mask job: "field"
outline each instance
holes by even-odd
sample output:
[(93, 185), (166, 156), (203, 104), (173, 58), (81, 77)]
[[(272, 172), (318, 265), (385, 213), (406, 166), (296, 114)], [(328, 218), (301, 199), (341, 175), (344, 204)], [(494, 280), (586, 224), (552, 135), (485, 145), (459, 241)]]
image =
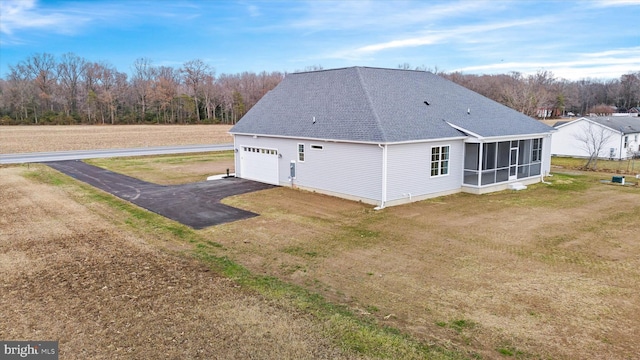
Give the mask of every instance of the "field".
[[(260, 213), (260, 217), (195, 231), (132, 206), (42, 166), (0, 168), (0, 268), (2, 279), (0, 339), (44, 338), (59, 339), (66, 358), (133, 357), (202, 357), (237, 358), (247, 357), (251, 348), (258, 358), (332, 358), (367, 357), (408, 358), (633, 359), (640, 351), (640, 241), (640, 187), (601, 184), (612, 175), (600, 173), (557, 173), (546, 179), (551, 184), (538, 184), (518, 192), (503, 192), (480, 196), (459, 194), (376, 211), (367, 205), (285, 187), (228, 198), (225, 203)], [(96, 160), (95, 164), (151, 181), (173, 183), (194, 181), (209, 172), (229, 167), (230, 152), (213, 156), (199, 155)]]
[(2, 291), (0, 297), (0, 339), (60, 340), (60, 359), (143, 359), (324, 358), (356, 358), (356, 356), (340, 349), (323, 334), (321, 324), (283, 304), (242, 288), (235, 282), (212, 271), (210, 267), (190, 256), (179, 255), (189, 247), (182, 243), (166, 243), (173, 238), (163, 233), (160, 224), (155, 232), (140, 232), (119, 212), (100, 199), (100, 194), (86, 187), (79, 186), (43, 167), (32, 166), (30, 171), (15, 166), (0, 169), (0, 206), (3, 210), (0, 222), (0, 274)]
[(231, 143), (234, 139), (227, 133), (232, 126), (226, 125), (112, 125), (107, 126), (91, 125), (80, 125), (76, 126), (0, 126), (0, 154), (78, 150), (105, 149), (181, 145), (210, 144)]

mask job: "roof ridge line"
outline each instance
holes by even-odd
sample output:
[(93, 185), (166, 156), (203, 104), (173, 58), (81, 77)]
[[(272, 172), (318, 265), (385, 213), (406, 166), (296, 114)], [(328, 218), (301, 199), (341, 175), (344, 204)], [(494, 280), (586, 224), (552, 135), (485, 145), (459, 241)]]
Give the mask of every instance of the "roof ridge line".
[(367, 88), (364, 83), (360, 69), (362, 67), (355, 67), (358, 77), (361, 86), (364, 92), (369, 106), (374, 116), (379, 131), (382, 137), (383, 142), (387, 142), (387, 135), (384, 130), (381, 120), (374, 106), (370, 95)]

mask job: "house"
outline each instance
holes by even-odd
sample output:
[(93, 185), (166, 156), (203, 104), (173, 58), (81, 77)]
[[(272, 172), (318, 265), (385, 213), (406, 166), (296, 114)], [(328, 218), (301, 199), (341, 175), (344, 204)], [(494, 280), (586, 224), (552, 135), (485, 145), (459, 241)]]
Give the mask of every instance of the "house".
[(632, 115), (630, 116), (636, 116), (636, 117), (640, 116), (640, 106), (636, 107), (633, 107), (628, 110), (628, 113)]
[(551, 150), (552, 155), (579, 157), (589, 157), (596, 152), (598, 158), (605, 158), (622, 160), (640, 154), (640, 118), (627, 116), (625, 117), (583, 117), (556, 126), (557, 131), (553, 135), (553, 140)]
[(288, 74), (280, 84), (261, 99), (230, 131), (234, 138), (236, 176), (277, 185), (292, 186), (385, 207), (463, 191), (477, 194), (506, 189), (508, 185), (517, 182), (524, 184), (538, 182), (549, 169), (552, 128), (465, 88), (429, 72), (362, 67), (351, 67), (338, 69)]

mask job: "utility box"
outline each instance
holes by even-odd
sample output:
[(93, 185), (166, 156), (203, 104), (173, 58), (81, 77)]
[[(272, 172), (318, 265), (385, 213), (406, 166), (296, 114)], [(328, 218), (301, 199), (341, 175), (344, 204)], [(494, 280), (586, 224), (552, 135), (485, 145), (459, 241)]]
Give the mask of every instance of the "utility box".
[(625, 183), (625, 177), (623, 176), (613, 176), (612, 181), (612, 183), (618, 183), (624, 185)]

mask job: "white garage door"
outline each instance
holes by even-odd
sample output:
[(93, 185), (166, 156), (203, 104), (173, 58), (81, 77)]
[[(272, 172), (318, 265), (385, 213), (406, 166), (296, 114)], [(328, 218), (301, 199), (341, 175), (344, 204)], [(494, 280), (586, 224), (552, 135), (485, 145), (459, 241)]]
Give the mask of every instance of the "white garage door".
[(278, 151), (275, 149), (271, 149), (247, 146), (241, 146), (240, 149), (241, 155), (240, 159), (241, 167), (241, 177), (248, 179), (271, 184), (279, 185), (278, 170)]

